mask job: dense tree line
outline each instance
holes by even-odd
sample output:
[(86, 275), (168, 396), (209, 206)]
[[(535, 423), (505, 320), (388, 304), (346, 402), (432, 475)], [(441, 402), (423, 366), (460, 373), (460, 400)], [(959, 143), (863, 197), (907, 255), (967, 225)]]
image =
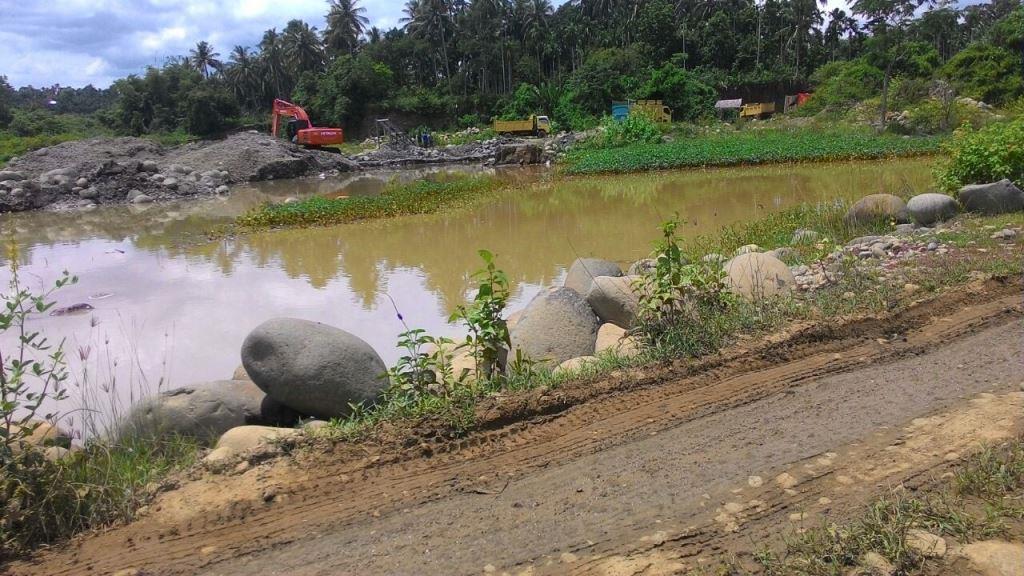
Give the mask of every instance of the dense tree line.
[(817, 106), (827, 108), (881, 93), (884, 113), (890, 91), (923, 90), (928, 79), (947, 78), (964, 94), (1001, 105), (1023, 94), (1024, 13), (1019, 0), (1000, 0), (959, 8), (952, 1), (890, 0), (854, 0), (848, 12), (837, 8), (827, 12), (817, 0), (573, 0), (555, 9), (549, 0), (408, 0), (400, 27), (387, 30), (372, 29), (358, 0), (330, 0), (324, 31), (297, 19), (265, 32), (255, 47), (235, 46), (225, 55), (202, 41), (186, 56), (169, 59), (164, 66), (117, 81), (108, 92), (93, 90), (68, 99), (67, 106), (82, 109), (117, 97), (109, 118), (123, 131), (136, 134), (181, 129), (198, 134), (216, 133), (241, 114), (264, 115), (274, 97), (290, 98), (307, 107), (317, 122), (354, 128), (373, 116), (398, 112), (440, 126), (476, 124), (497, 116), (517, 116), (537, 112), (550, 114), (563, 127), (584, 127), (608, 112), (610, 101), (627, 98), (662, 98), (682, 121), (708, 115), (717, 97), (773, 98), (815, 85), (823, 94)]

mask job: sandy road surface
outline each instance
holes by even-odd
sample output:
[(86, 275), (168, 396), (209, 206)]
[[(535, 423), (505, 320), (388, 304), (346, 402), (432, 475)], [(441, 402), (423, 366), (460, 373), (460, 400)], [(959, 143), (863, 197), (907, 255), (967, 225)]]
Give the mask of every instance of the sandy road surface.
[[(1024, 381), (1020, 286), (996, 284), (920, 306), (892, 319), (859, 322), (830, 334), (817, 332), (726, 359), (713, 368), (689, 375), (667, 366), (658, 377), (527, 421), (509, 424), (431, 451), (433, 455), (340, 463), (204, 479), (162, 496), (154, 511), (135, 523), (43, 554), (33, 563), (8, 567), (14, 574), (104, 574), (127, 568), (155, 574), (441, 574), (506, 573), (669, 574), (726, 556), (744, 557), (754, 541), (850, 512), (889, 485), (917, 482), (942, 470), (983, 441), (1004, 438), (1024, 431)], [(215, 495), (246, 491), (252, 494), (227, 506)], [(277, 496), (264, 504), (268, 484)]]

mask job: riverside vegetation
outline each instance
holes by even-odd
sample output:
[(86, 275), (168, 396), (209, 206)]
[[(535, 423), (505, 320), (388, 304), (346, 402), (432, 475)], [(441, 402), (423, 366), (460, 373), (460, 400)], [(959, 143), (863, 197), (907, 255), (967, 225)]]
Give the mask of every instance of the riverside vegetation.
[(617, 146), (574, 150), (567, 154), (565, 171), (570, 174), (618, 173), (679, 168), (764, 164), (768, 163), (892, 158), (937, 153), (941, 140), (935, 137), (905, 138), (893, 135), (870, 134), (867, 130), (851, 128), (843, 131), (810, 129), (741, 131), (683, 139), (665, 143), (651, 143), (645, 139)]

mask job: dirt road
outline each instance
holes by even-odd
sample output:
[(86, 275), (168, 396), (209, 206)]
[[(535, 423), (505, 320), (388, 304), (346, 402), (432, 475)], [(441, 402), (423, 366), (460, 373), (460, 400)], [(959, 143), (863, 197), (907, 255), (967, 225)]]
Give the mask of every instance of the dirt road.
[(1024, 430), (1024, 412), (1021, 289), (1016, 283), (981, 287), (921, 305), (890, 319), (854, 322), (834, 330), (810, 330), (729, 355), (696, 372), (679, 364), (618, 379), (617, 388), (576, 403), (570, 390), (543, 415), (493, 428), (461, 441), (389, 455), (258, 467), (240, 475), (205, 478), (166, 494), (137, 522), (40, 555), (36, 562), (8, 567), (15, 574), (105, 574), (131, 568), (145, 574), (520, 574), (669, 574), (726, 557), (747, 558), (757, 542), (831, 518), (842, 518), (890, 485), (919, 483), (943, 471), (983, 441), (1007, 438)]

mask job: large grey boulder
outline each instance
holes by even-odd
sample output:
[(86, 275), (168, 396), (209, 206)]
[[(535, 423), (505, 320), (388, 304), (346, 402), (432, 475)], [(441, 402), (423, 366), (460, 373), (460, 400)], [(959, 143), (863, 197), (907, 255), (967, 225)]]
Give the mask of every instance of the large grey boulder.
[(522, 165), (537, 164), (541, 162), (543, 153), (543, 149), (539, 146), (532, 144), (510, 144), (497, 147), (495, 158), (495, 164), (500, 165)]
[(8, 170), (0, 170), (0, 182), (13, 181), (22, 181), (26, 179), (23, 174), (19, 172)]
[(921, 226), (930, 226), (935, 223), (947, 220), (955, 216), (959, 211), (959, 206), (956, 200), (948, 195), (935, 193), (926, 193), (912, 197), (907, 203), (907, 209), (912, 219)]
[(387, 386), (386, 368), (382, 360), (369, 344), (348, 332), (321, 323), (289, 318), (276, 318), (261, 324), (248, 335), (242, 346), (241, 355), (243, 366), (253, 382), (275, 400), (305, 415), (325, 419), (347, 415), (351, 411), (350, 404), (373, 404)]
[(119, 430), (121, 436), (135, 434), (145, 436), (157, 436), (172, 434), (193, 437), (208, 443), (215, 440), (226, 431), (237, 426), (264, 422), (261, 409), (266, 394), (250, 382), (225, 380), (191, 385), (168, 391), (144, 400), (133, 409)]
[(513, 352), (520, 349), (526, 357), (554, 368), (569, 359), (594, 354), (600, 320), (576, 290), (563, 287), (548, 290), (537, 295), (526, 308), (517, 324), (512, 328), (510, 333)]
[(563, 286), (574, 290), (581, 295), (587, 294), (594, 278), (602, 276), (618, 277), (623, 275), (620, 266), (613, 262), (595, 258), (581, 258), (573, 262), (569, 269)]
[(586, 295), (585, 299), (601, 321), (614, 324), (627, 329), (631, 328), (635, 320), (639, 302), (638, 296), (633, 288), (633, 282), (639, 278), (632, 276), (616, 277), (602, 276), (594, 279)]
[(796, 283), (794, 276), (787, 265), (776, 257), (766, 253), (753, 253), (741, 254), (728, 262), (723, 266), (727, 275), (726, 281), (735, 294), (754, 300), (781, 295), (789, 294)]
[(872, 194), (863, 198), (850, 207), (846, 215), (846, 222), (857, 224), (864, 224), (879, 220), (894, 220), (898, 223), (905, 223), (910, 221), (905, 202), (899, 197), (889, 194)]
[(959, 189), (958, 196), (966, 211), (989, 215), (993, 215), (1024, 210), (1024, 192), (1008, 179), (1004, 179), (1000, 181), (987, 184), (969, 185)]

